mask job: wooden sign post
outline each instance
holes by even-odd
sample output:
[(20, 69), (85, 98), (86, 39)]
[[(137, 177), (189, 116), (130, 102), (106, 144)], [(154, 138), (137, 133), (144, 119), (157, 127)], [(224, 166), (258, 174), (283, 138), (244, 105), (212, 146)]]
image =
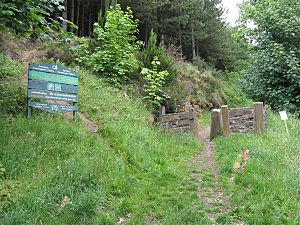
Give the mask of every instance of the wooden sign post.
[(28, 71), (27, 113), (27, 117), (30, 118), (32, 113), (32, 108), (35, 108), (52, 113), (60, 113), (73, 112), (73, 120), (75, 120), (76, 111), (78, 111), (77, 102), (78, 104), (78, 73), (66, 68), (59, 65), (53, 64), (30, 64)]
[(287, 134), (289, 134), (289, 132), (287, 124), (288, 117), (286, 111), (282, 111), (278, 113), (280, 113), (281, 120), (283, 120), (284, 121)]

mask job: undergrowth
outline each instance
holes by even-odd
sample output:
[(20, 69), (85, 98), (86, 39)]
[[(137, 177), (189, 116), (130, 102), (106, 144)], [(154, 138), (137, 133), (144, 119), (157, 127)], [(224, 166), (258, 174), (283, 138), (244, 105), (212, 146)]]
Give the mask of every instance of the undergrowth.
[[(71, 122), (62, 117), (45, 113), (35, 113), (30, 120), (25, 119), (23, 112), (18, 110), (17, 116), (11, 116), (7, 110), (7, 115), (0, 117), (0, 156), (1, 170), (5, 171), (5, 175), (1, 177), (1, 185), (0, 224), (116, 224), (120, 219), (125, 218), (128, 224), (145, 224), (150, 221), (166, 224), (206, 224), (207, 220), (203, 207), (197, 196), (197, 181), (192, 178), (187, 165), (192, 158), (202, 147), (192, 136), (187, 134), (182, 136), (167, 134), (161, 131), (159, 127), (153, 126), (153, 118), (151, 114), (144, 106), (141, 98), (129, 97), (119, 90), (112, 87), (101, 79), (86, 71), (80, 71), (80, 110), (101, 126), (97, 134), (91, 134), (81, 121)], [(10, 85), (15, 83), (6, 83)]]
[[(299, 152), (300, 146), (300, 125), (299, 120), (292, 118), (287, 122), (290, 129), (290, 135), (286, 134), (284, 124), (277, 114), (269, 117), (267, 123), (268, 129), (264, 135), (250, 134), (241, 134), (233, 135), (229, 138), (220, 138), (216, 140), (217, 158), (227, 191), (231, 196), (235, 206), (234, 210), (236, 214), (249, 224), (300, 224), (300, 181), (299, 177), (300, 169), (300, 156)], [(248, 162), (244, 173), (235, 170), (234, 165), (240, 154), (248, 149), (250, 153), (250, 158)]]
[(25, 69), (24, 65), (7, 57), (3, 56), (5, 57), (0, 57), (0, 115), (8, 113), (16, 115), (21, 111), (25, 111), (26, 99), (26, 89), (24, 85), (24, 79)]

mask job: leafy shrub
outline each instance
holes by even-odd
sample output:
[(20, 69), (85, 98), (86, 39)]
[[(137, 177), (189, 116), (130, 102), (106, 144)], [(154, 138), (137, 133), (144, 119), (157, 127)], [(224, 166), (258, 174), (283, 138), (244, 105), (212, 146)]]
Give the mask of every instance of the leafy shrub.
[(185, 82), (182, 82), (182, 77), (180, 77), (173, 81), (167, 86), (164, 89), (164, 90), (167, 94), (170, 97), (164, 101), (164, 104), (169, 112), (178, 112), (181, 107), (182, 106), (188, 101), (190, 100), (190, 92)]
[(26, 101), (26, 92), (24, 87), (21, 82), (24, 79), (20, 79), (25, 72), (23, 65), (6, 57), (1, 59), (0, 70), (0, 113), (6, 113), (17, 114), (25, 109)]
[(147, 82), (144, 86), (144, 90), (147, 94), (147, 96), (143, 98), (147, 100), (151, 103), (152, 103), (155, 109), (158, 109), (163, 101), (169, 97), (167, 95), (163, 93), (163, 88), (166, 79), (169, 75), (168, 71), (158, 71), (158, 67), (160, 64), (157, 57), (154, 57), (154, 59), (151, 64), (152, 64), (153, 70), (147, 68), (143, 68), (141, 72), (144, 78)]
[(58, 60), (61, 62), (65, 63), (66, 65), (70, 65), (74, 63), (75, 61), (75, 55), (72, 49), (78, 44), (76, 36), (72, 33), (66, 31), (62, 29), (49, 28), (48, 30), (47, 28), (47, 33), (45, 33), (40, 37), (42, 44), (40, 49), (46, 51), (46, 57), (54, 61)]
[(77, 58), (78, 62), (90, 68), (95, 72), (100, 75), (100, 74), (108, 78), (112, 83), (117, 84), (123, 83), (128, 80), (128, 76), (130, 72), (134, 71), (138, 64), (134, 54), (138, 52), (140, 44), (141, 43), (136, 41), (135, 33), (139, 31), (137, 30), (138, 23), (133, 18), (133, 14), (129, 7), (126, 12), (122, 11), (120, 5), (117, 5), (115, 9), (111, 8), (107, 13), (106, 22), (103, 29), (98, 23), (94, 23), (94, 39), (91, 40), (87, 39), (80, 39), (81, 44), (78, 49), (79, 55)]
[(242, 91), (241, 83), (240, 82), (241, 78), (241, 74), (237, 72), (229, 72), (224, 75), (221, 82), (221, 88), (224, 92), (225, 93), (228, 104), (231, 107), (238, 107), (250, 105), (252, 104), (252, 100)]
[(55, 22), (49, 18), (51, 13), (55, 10), (63, 11), (64, 7), (60, 5), (64, 0), (29, 0), (31, 1), (17, 0), (12, 1), (10, 0), (1, 0), (0, 9), (0, 30), (7, 30), (12, 31), (18, 34), (24, 34), (28, 33), (32, 35), (37, 35), (45, 32), (49, 26), (54, 24)]
[(10, 204), (10, 200), (11, 196), (9, 186), (6, 184), (5, 179), (6, 171), (2, 164), (0, 162), (0, 212), (4, 209)]
[[(283, 110), (283, 109), (300, 114), (300, 71), (299, 67), (300, 63), (300, 47), (299, 43), (300, 39), (299, 30), (299, 18), (300, 2), (297, 0), (263, 0), (259, 1), (250, 1), (244, 5), (243, 15), (245, 23), (251, 19), (256, 25), (250, 34), (256, 39), (256, 45), (252, 46), (253, 50), (253, 59), (250, 67), (247, 71), (245, 76), (244, 85), (245, 90), (256, 100), (263, 101), (271, 105), (273, 109)], [(247, 38), (254, 38), (249, 35)]]
[(137, 57), (141, 61), (142, 65), (142, 67), (151, 69), (154, 65), (152, 63), (156, 56), (158, 58), (161, 64), (157, 65), (156, 64), (158, 71), (164, 71), (164, 70), (168, 71), (169, 75), (166, 80), (166, 84), (171, 82), (175, 80), (178, 74), (178, 70), (174, 60), (167, 52), (163, 47), (159, 46), (157, 46), (157, 36), (152, 29), (148, 44), (146, 49), (140, 53)]

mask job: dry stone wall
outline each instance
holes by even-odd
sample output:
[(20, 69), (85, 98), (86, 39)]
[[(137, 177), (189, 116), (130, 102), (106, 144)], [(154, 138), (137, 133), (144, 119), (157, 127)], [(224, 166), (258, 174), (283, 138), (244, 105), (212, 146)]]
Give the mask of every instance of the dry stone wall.
[(254, 116), (253, 107), (249, 107), (251, 108), (245, 108), (229, 109), (229, 123), (230, 131), (234, 133), (246, 133), (254, 131)]
[(222, 106), (222, 109), (215, 109), (212, 111), (212, 115), (210, 139), (212, 139), (218, 136), (222, 135), (227, 138), (232, 133), (241, 133), (256, 132), (262, 134), (265, 132), (266, 114), (268, 107), (261, 102), (257, 102), (252, 106), (254, 107), (229, 109), (228, 106)]
[(195, 123), (196, 125), (195, 116), (193, 110), (191, 109), (190, 108), (188, 112), (179, 113), (167, 114), (165, 113), (165, 109), (163, 106), (160, 110), (160, 112), (159, 119), (162, 126), (166, 131), (177, 133), (190, 132), (195, 132)]

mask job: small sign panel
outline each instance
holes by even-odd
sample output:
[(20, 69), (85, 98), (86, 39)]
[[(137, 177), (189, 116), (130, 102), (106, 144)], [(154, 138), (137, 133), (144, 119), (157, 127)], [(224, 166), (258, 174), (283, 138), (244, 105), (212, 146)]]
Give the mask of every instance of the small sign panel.
[(57, 92), (47, 91), (30, 89), (28, 91), (28, 97), (33, 98), (39, 98), (49, 100), (63, 101), (70, 102), (78, 102), (78, 96), (74, 94), (61, 93)]
[(50, 82), (41, 81), (33, 80), (29, 80), (29, 87), (30, 89), (34, 89), (50, 91), (54, 91), (68, 93), (78, 93), (78, 86), (69, 85), (56, 83)]
[(76, 106), (66, 105), (56, 104), (52, 104), (40, 102), (29, 102), (29, 106), (34, 107), (32, 108), (42, 109), (40, 110), (46, 111), (52, 113), (64, 113), (68, 112), (77, 111), (78, 109), (78, 107)]
[(286, 111), (282, 111), (278, 113), (280, 113), (281, 120), (285, 120), (283, 121), (288, 120), (288, 117)]
[(69, 69), (56, 64), (30, 64), (30, 70), (40, 71), (43, 72), (59, 74), (64, 75), (78, 77), (78, 73)]
[(37, 71), (29, 71), (29, 79), (36, 80), (52, 82), (67, 84), (72, 85), (78, 85), (78, 78), (70, 76), (61, 75), (50, 73), (43, 72)]

